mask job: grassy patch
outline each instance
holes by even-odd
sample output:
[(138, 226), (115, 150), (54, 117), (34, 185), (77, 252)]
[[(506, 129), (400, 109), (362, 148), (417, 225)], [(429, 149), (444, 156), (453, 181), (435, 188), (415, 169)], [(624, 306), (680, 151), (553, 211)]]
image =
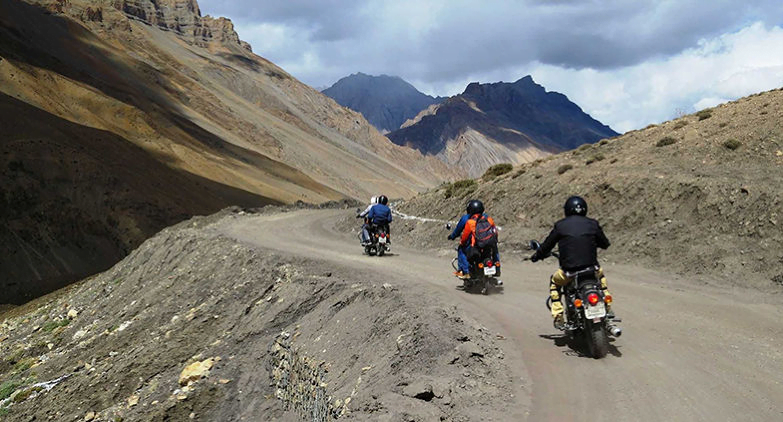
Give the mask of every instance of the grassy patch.
[(57, 328), (67, 326), (70, 322), (70, 320), (66, 318), (66, 319), (51, 321), (46, 322), (41, 328), (41, 331), (46, 332), (50, 332)]
[(676, 138), (670, 137), (665, 137), (661, 139), (656, 143), (656, 147), (661, 147), (671, 145), (677, 142)]
[(741, 142), (735, 139), (729, 139), (725, 141), (724, 141), (722, 145), (727, 149), (732, 150), (732, 151), (737, 149), (742, 145)]
[(32, 357), (23, 358), (18, 360), (13, 369), (13, 373), (20, 373), (25, 371), (34, 365), (37, 361), (37, 359)]
[(573, 169), (573, 165), (569, 164), (566, 164), (562, 165), (557, 169), (557, 173), (560, 175), (561, 175), (572, 169)]
[(24, 401), (28, 398), (33, 394), (44, 390), (44, 388), (40, 386), (35, 387), (31, 387), (24, 390), (18, 393), (13, 399), (13, 403), (20, 403)]
[(3, 407), (1, 408), (0, 409), (0, 416), (7, 416), (10, 412), (9, 408)]
[(597, 154), (587, 159), (586, 164), (587, 165), (589, 165), (595, 162), (604, 160), (605, 158), (606, 157), (602, 154)]
[(705, 120), (711, 117), (712, 117), (712, 111), (708, 109), (706, 109), (700, 111), (696, 113), (696, 117), (697, 116), (699, 121)]
[(599, 144), (597, 145), (602, 146), (607, 145), (609, 142), (609, 140), (607, 139), (603, 139), (597, 143)]
[(11, 396), (16, 390), (16, 389), (22, 385), (21, 381), (16, 379), (12, 379), (12, 380), (4, 382), (5, 383), (0, 384), (0, 401), (1, 401)]
[(689, 123), (685, 120), (680, 120), (676, 122), (673, 129), (676, 130), (680, 129), (686, 126)]
[(526, 169), (521, 169), (516, 172), (515, 173), (512, 177), (512, 179), (515, 179), (521, 176), (526, 173)]
[(497, 164), (489, 167), (486, 171), (482, 177), (483, 178), (489, 179), (497, 177), (510, 172), (513, 168), (512, 164), (508, 163)]
[(477, 184), (476, 180), (470, 179), (463, 180), (457, 181), (447, 186), (444, 195), (446, 199), (450, 198), (456, 195), (462, 194), (466, 194), (472, 192), (475, 188)]

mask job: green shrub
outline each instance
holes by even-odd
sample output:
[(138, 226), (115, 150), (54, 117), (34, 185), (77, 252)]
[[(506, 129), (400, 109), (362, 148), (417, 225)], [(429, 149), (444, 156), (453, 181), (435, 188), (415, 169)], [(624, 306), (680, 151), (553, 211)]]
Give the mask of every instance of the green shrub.
[(597, 154), (587, 159), (586, 164), (587, 165), (589, 165), (595, 162), (604, 160), (605, 159), (604, 155), (600, 154)]
[(27, 399), (33, 394), (44, 390), (44, 387), (38, 386), (36, 387), (31, 387), (19, 392), (14, 398), (13, 401), (15, 403), (20, 403)]
[(674, 126), (674, 130), (676, 130), (680, 129), (685, 126), (689, 123), (685, 120), (680, 120), (676, 122)]
[(665, 137), (661, 139), (656, 143), (656, 147), (661, 147), (671, 145), (677, 142), (676, 138), (670, 137)]
[(459, 194), (466, 194), (473, 191), (477, 184), (475, 180), (471, 179), (466, 179), (464, 180), (457, 181), (447, 186), (444, 195), (446, 199)]
[(712, 115), (712, 111), (708, 109), (704, 109), (695, 114), (697, 116), (699, 121), (705, 120), (711, 117)]
[(560, 176), (561, 175), (570, 170), (573, 169), (573, 165), (569, 164), (563, 164), (565, 165), (561, 165), (557, 170), (557, 172)]
[(21, 381), (15, 379), (8, 381), (0, 384), (0, 401), (1, 401), (11, 396), (18, 387), (22, 385)]
[(737, 149), (742, 145), (741, 142), (735, 139), (729, 139), (724, 142), (723, 141), (723, 146), (727, 149), (732, 150), (732, 151)]
[(508, 163), (497, 164), (490, 167), (486, 171), (482, 177), (488, 179), (500, 176), (509, 172), (513, 169), (512, 164)]
[(57, 328), (66, 326), (70, 323), (70, 319), (60, 319), (62, 320), (49, 321), (45, 323), (44, 324), (41, 328), (41, 331), (46, 332), (50, 332)]

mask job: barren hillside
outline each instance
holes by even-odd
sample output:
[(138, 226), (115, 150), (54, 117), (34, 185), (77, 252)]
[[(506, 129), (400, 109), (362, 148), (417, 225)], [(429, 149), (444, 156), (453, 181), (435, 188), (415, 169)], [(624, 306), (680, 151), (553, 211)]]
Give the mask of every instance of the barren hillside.
[[(604, 256), (606, 260), (621, 260), (689, 274), (703, 274), (707, 279), (766, 288), (783, 285), (783, 223), (780, 218), (783, 190), (783, 91), (776, 90), (755, 95), (690, 115), (517, 167), (503, 175), (443, 186), (404, 204), (401, 209), (408, 214), (447, 219), (457, 218), (469, 198), (480, 198), (501, 226), (506, 250), (520, 249), (525, 241), (532, 238), (542, 239), (557, 219), (562, 218), (562, 206), (568, 195), (579, 194), (588, 200), (590, 214), (601, 222), (613, 245)], [(410, 241), (442, 246), (444, 234), (433, 227), (410, 233)]]
[(315, 203), (348, 197), (366, 197), (381, 191), (392, 197), (407, 197), (453, 175), (442, 163), (391, 143), (361, 117), (291, 77), (285, 71), (251, 52), (248, 44), (241, 42), (228, 19), (201, 16), (196, 1), (10, 0), (0, 2), (0, 91), (3, 113), (0, 117), (0, 144), (5, 153), (0, 159), (3, 182), (2, 211), (8, 217), (0, 231), (4, 253), (0, 263), (1, 303), (18, 302), (90, 272), (105, 269), (147, 237), (166, 226), (194, 214), (209, 213), (233, 204), (254, 205), (303, 201)]

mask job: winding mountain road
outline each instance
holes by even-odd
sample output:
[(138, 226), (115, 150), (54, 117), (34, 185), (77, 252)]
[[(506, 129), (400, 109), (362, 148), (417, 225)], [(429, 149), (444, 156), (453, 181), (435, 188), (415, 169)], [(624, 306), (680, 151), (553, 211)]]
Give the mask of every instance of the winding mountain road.
[(390, 282), (409, 287), (413, 293), (432, 294), (467, 311), (488, 328), (503, 335), (506, 360), (514, 374), (516, 411), (505, 420), (556, 421), (582, 420), (599, 421), (783, 421), (783, 320), (780, 306), (756, 291), (712, 287), (660, 272), (620, 265), (604, 265), (615, 300), (615, 310), (623, 320), (624, 335), (611, 343), (609, 356), (600, 360), (589, 359), (570, 346), (554, 328), (544, 304), (549, 274), (557, 268), (554, 259), (534, 264), (507, 257), (503, 262), (504, 292), (485, 296), (465, 293), (455, 288), (459, 283), (451, 275), (451, 251), (445, 241), (443, 251), (421, 251), (394, 244), (393, 255), (375, 259), (362, 255), (355, 234), (337, 229), (347, 210), (305, 210), (239, 219), (221, 230), (239, 240), (288, 255), (297, 255), (363, 270), (374, 269)]

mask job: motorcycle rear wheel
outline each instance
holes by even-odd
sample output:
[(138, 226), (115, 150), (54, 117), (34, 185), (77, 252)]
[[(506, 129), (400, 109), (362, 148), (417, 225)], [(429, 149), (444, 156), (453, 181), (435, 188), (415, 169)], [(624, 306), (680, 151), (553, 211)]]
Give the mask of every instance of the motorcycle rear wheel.
[(605, 357), (608, 352), (608, 339), (603, 322), (599, 323), (594, 323), (592, 321), (588, 322), (585, 331), (585, 339), (587, 342), (590, 353), (593, 358), (598, 359)]

